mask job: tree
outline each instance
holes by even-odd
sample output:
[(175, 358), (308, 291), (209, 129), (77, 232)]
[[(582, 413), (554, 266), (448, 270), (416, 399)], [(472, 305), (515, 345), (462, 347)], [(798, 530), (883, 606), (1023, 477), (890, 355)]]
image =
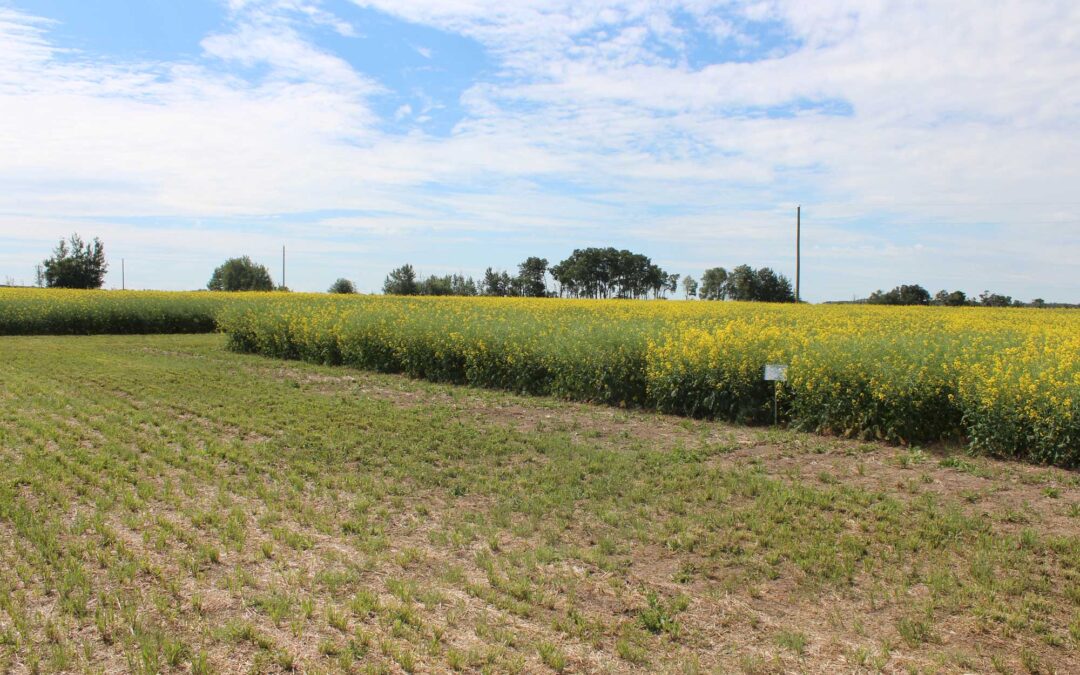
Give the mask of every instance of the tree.
[(705, 300), (723, 300), (771, 302), (795, 302), (790, 279), (775, 272), (770, 268), (764, 267), (756, 270), (748, 265), (740, 265), (729, 272), (721, 267), (706, 270), (702, 278), (699, 297)]
[(752, 300), (763, 302), (794, 302), (795, 298), (790, 281), (785, 276), (776, 274), (771, 268), (765, 267), (757, 270), (753, 273), (752, 294)]
[(410, 264), (406, 264), (401, 267), (394, 270), (386, 277), (383, 287), (383, 293), (389, 295), (414, 295), (418, 294), (419, 290), (415, 272), (413, 268)]
[(756, 281), (755, 272), (749, 265), (741, 265), (734, 268), (728, 276), (726, 287), (727, 287), (727, 298), (736, 301), (750, 301), (755, 300), (755, 285)]
[(247, 256), (229, 259), (224, 263), (215, 269), (210, 280), (207, 285), (208, 289), (214, 291), (274, 291), (274, 285), (266, 267), (253, 261)]
[(451, 278), (449, 275), (442, 277), (432, 275), (423, 279), (418, 284), (418, 292), (420, 295), (437, 296), (445, 296), (452, 295), (453, 287)]
[(944, 289), (935, 294), (931, 304), (942, 306), (962, 306), (968, 304), (967, 297), (963, 291), (958, 290), (949, 292)]
[(545, 297), (547, 293), (545, 278), (549, 262), (545, 258), (529, 257), (519, 265), (519, 271), (517, 279), (521, 295), (528, 297)]
[(684, 289), (685, 298), (689, 299), (697, 296), (698, 290), (698, 283), (691, 275), (687, 275), (682, 282)]
[(41, 278), (47, 287), (87, 289), (102, 288), (107, 270), (103, 244), (96, 236), (90, 244), (84, 243), (78, 234), (72, 234), (66, 243), (62, 238), (53, 252), (53, 256), (42, 262)]
[(706, 270), (703, 274), (702, 278), (699, 297), (704, 300), (723, 300), (727, 298), (728, 292), (728, 272), (722, 267), (717, 267)]
[(880, 290), (873, 292), (867, 300), (867, 304), (904, 305), (930, 305), (930, 293), (918, 284), (897, 286), (887, 293)]
[(990, 307), (1007, 307), (1013, 304), (1011, 296), (1000, 295), (987, 290), (979, 295), (979, 305)]
[(559, 295), (582, 298), (630, 298), (661, 297), (670, 287), (670, 276), (644, 255), (610, 247), (577, 249), (566, 259), (549, 269), (558, 286)]
[(339, 278), (330, 286), (327, 292), (333, 294), (354, 294), (357, 292), (354, 284), (350, 280), (343, 278)]
[(678, 289), (680, 274), (668, 274), (666, 277), (666, 284), (663, 293), (666, 298), (666, 292), (676, 293)]
[(459, 274), (455, 274), (451, 276), (451, 294), (457, 296), (476, 296), (478, 292), (477, 284), (472, 277), (465, 277)]
[(480, 293), (485, 296), (504, 297), (511, 294), (511, 290), (512, 280), (507, 272), (496, 272), (490, 266), (485, 270), (485, 274), (480, 286)]

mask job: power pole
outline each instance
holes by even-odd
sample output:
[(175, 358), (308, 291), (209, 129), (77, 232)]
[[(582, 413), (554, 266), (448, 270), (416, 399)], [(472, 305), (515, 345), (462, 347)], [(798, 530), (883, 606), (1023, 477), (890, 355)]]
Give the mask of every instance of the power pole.
[(795, 287), (795, 302), (800, 303), (800, 286), (801, 264), (801, 205), (797, 205), (797, 212), (796, 235), (796, 264)]
[(125, 277), (125, 261), (123, 257), (122, 260), (122, 266), (121, 270), (122, 274), (122, 290), (126, 290)]
[(285, 288), (285, 247), (283, 244), (282, 251), (282, 265), (281, 286), (283, 288)]

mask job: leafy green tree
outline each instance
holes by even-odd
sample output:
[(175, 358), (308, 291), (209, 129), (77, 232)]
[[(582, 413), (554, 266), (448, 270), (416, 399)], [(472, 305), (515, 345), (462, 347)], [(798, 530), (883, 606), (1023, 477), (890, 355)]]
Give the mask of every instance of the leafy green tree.
[(414, 295), (418, 294), (420, 290), (413, 267), (409, 264), (405, 264), (399, 268), (395, 269), (386, 277), (383, 287), (383, 293), (389, 295)]
[(545, 278), (548, 266), (547, 259), (536, 257), (529, 257), (519, 265), (519, 272), (517, 278), (520, 294), (527, 297), (545, 297), (547, 293)]
[(493, 268), (489, 267), (485, 271), (484, 277), (480, 285), (480, 293), (485, 296), (502, 297), (506, 297), (512, 293), (512, 280), (507, 272), (496, 272)]
[(458, 274), (451, 275), (451, 294), (457, 296), (476, 296), (478, 292), (477, 284), (472, 277), (468, 277)]
[(418, 291), (420, 295), (437, 296), (445, 296), (452, 295), (453, 286), (450, 276), (438, 277), (440, 276), (430, 276), (421, 280), (418, 284)]
[(41, 266), (40, 277), (46, 287), (89, 289), (101, 288), (108, 268), (104, 254), (104, 248), (102, 243), (96, 236), (90, 244), (86, 243), (76, 234), (72, 234), (67, 242), (61, 239), (54, 251), (52, 257), (45, 260)]
[(755, 271), (749, 265), (741, 265), (734, 268), (728, 276), (727, 285), (727, 298), (732, 300), (741, 301), (752, 301), (756, 299), (755, 288), (756, 280)]
[(867, 300), (867, 304), (904, 305), (929, 305), (931, 300), (929, 292), (918, 284), (898, 286), (886, 293), (880, 290), (873, 292)]
[(962, 291), (958, 290), (950, 292), (945, 290), (941, 290), (933, 297), (932, 304), (942, 306), (962, 306), (968, 304), (968, 300), (966, 294)]
[(656, 265), (647, 256), (609, 247), (599, 248), (576, 249), (567, 259), (550, 268), (550, 273), (558, 284), (559, 296), (593, 298), (630, 298), (661, 297), (670, 287), (670, 275)]
[(790, 281), (784, 276), (776, 273), (768, 267), (764, 267), (755, 271), (752, 287), (753, 300), (761, 302), (794, 302), (795, 298)]
[(666, 277), (666, 284), (663, 291), (663, 295), (669, 292), (673, 294), (677, 292), (681, 274), (668, 274)]
[(343, 278), (339, 278), (330, 286), (327, 292), (333, 294), (354, 294), (357, 292), (354, 284), (350, 280)]
[(699, 297), (708, 300), (724, 300), (770, 302), (795, 302), (790, 279), (776, 273), (771, 268), (765, 267), (756, 270), (748, 265), (739, 265), (729, 272), (721, 267), (709, 269), (703, 274)]
[(722, 267), (717, 267), (706, 270), (703, 274), (699, 293), (699, 297), (704, 300), (725, 300), (728, 295), (728, 271)]
[(1007, 307), (1014, 304), (1011, 296), (1000, 295), (987, 290), (979, 295), (979, 304), (988, 307)]
[(689, 299), (697, 296), (698, 290), (698, 284), (694, 277), (688, 275), (683, 278), (682, 284), (683, 284), (685, 298)]
[(274, 291), (274, 285), (266, 267), (252, 261), (247, 255), (236, 258), (231, 258), (214, 270), (211, 278), (207, 285), (208, 289), (214, 291)]

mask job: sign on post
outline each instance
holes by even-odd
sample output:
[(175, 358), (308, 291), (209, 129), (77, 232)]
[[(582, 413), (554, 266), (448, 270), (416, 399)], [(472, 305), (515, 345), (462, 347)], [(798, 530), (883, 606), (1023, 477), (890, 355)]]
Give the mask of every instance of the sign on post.
[(774, 424), (778, 424), (778, 395), (777, 393), (778, 387), (775, 383), (780, 382), (786, 382), (788, 366), (785, 364), (766, 364), (764, 368), (764, 380), (774, 382)]
[(764, 381), (787, 381), (787, 372), (788, 366), (783, 364), (766, 364), (764, 370)]

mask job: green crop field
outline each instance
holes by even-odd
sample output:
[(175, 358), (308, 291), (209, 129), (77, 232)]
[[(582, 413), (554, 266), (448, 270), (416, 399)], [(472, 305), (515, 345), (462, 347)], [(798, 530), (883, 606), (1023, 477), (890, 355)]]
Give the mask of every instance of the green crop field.
[(224, 335), (0, 337), (0, 670), (16, 672), (748, 672), (1071, 672), (1080, 658), (1080, 481), (1075, 473), (931, 448), (902, 447), (658, 415), (229, 352)]

